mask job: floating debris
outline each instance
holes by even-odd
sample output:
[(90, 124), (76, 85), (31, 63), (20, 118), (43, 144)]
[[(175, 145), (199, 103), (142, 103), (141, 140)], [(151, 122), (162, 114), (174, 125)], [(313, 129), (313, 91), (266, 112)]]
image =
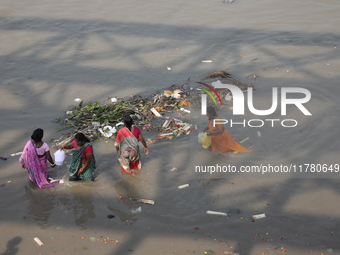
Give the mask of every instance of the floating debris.
[[(237, 86), (244, 91), (250, 86), (234, 78), (228, 73), (222, 70), (217, 70), (210, 75), (200, 80), (198, 84), (204, 85), (207, 89), (203, 88), (197, 91), (197, 82), (191, 82), (189, 78), (186, 83), (182, 85), (172, 85), (167, 90), (145, 97), (137, 95), (126, 98), (114, 98), (110, 97), (105, 101), (101, 103), (97, 102), (90, 102), (85, 105), (81, 97), (74, 100), (80, 104), (70, 106), (61, 118), (55, 120), (64, 126), (56, 131), (68, 130), (68, 133), (59, 138), (52, 141), (52, 147), (58, 147), (73, 140), (76, 133), (82, 132), (93, 142), (104, 139), (114, 139), (116, 134), (123, 125), (121, 121), (124, 115), (130, 115), (134, 120), (136, 126), (139, 126), (146, 130), (156, 130), (160, 132), (155, 139), (148, 139), (148, 144), (152, 144), (158, 140), (171, 140), (182, 135), (188, 135), (193, 131), (197, 131), (197, 126), (190, 121), (166, 117), (169, 112), (178, 111), (178, 116), (181, 117), (192, 112), (186, 108), (196, 109), (200, 109), (201, 105), (201, 95), (209, 93), (211, 96), (207, 100), (207, 107), (216, 104), (216, 100), (220, 101), (220, 108), (222, 98), (230, 91), (226, 89), (214, 89), (210, 84), (218, 80), (224, 84), (231, 84)], [(20, 155), (21, 154), (11, 154), (11, 156)], [(160, 125), (159, 121), (163, 121)], [(166, 120), (161, 118), (167, 118)]]
[(133, 209), (130, 211), (135, 214), (142, 212), (142, 208), (141, 207), (137, 207), (139, 208)]
[(16, 153), (10, 154), (10, 156), (15, 156), (23, 154), (21, 153), (23, 152), (18, 152)]
[(266, 215), (264, 212), (263, 214), (259, 214), (251, 216), (253, 217), (251, 218), (255, 220), (258, 219), (265, 218), (266, 216)]
[(156, 109), (154, 108), (150, 109), (152, 112), (153, 113), (155, 113), (153, 114), (157, 117), (162, 117), (162, 115), (158, 113)]
[(188, 185), (190, 184), (183, 184), (185, 185), (181, 185), (176, 188), (181, 189), (182, 189), (190, 186)]
[(137, 201), (142, 203), (154, 205), (155, 201), (154, 203), (154, 200), (146, 199), (138, 199)]
[(227, 216), (227, 213), (222, 212), (212, 211), (209, 210), (205, 212), (208, 214), (216, 215)]
[(36, 238), (35, 236), (34, 241), (36, 241), (39, 246), (43, 246), (44, 244), (37, 236)]

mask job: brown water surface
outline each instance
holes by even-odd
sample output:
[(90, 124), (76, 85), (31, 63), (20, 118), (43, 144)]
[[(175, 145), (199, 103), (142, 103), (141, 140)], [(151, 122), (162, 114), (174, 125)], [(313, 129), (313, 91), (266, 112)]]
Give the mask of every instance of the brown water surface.
[[(164, 254), (209, 254), (209, 249), (216, 254), (314, 254), (340, 254), (339, 231), (340, 210), (339, 173), (279, 174), (195, 173), (196, 166), (257, 166), (261, 165), (284, 166), (311, 164), (334, 166), (339, 163), (339, 101), (340, 37), (339, 18), (340, 4), (336, 1), (270, 1), (266, 0), (254, 1), (235, 0), (231, 5), (219, 1), (188, 0), (184, 1), (140, 1), (130, 0), (104, 1), (53, 0), (19, 1), (2, 0), (0, 8), (0, 78), (0, 139), (0, 156), (7, 157), (8, 161), (1, 161), (0, 254)], [(44, 128), (46, 142), (60, 137), (63, 132), (56, 132), (61, 126), (53, 121), (64, 113), (77, 97), (87, 102), (103, 101), (110, 97), (124, 97), (145, 92), (150, 94), (175, 84), (184, 84), (189, 77), (194, 81), (206, 76), (219, 69), (225, 70), (240, 80), (255, 86), (254, 103), (257, 109), (267, 109), (271, 106), (272, 87), (301, 87), (310, 90), (312, 98), (305, 106), (313, 116), (305, 116), (297, 107), (289, 106), (287, 116), (281, 116), (279, 109), (267, 118), (276, 119), (295, 119), (299, 124), (293, 128), (284, 128), (278, 121), (273, 128), (269, 123), (260, 128), (225, 125), (231, 135), (239, 141), (249, 137), (242, 145), (252, 148), (252, 152), (243, 154), (213, 155), (199, 147), (196, 134), (150, 145), (150, 155), (142, 155), (143, 169), (134, 177), (121, 174), (112, 141), (95, 142), (94, 149), (98, 164), (95, 182), (67, 182), (67, 164), (50, 170), (53, 178), (64, 178), (66, 183), (43, 191), (32, 184), (18, 162), (18, 157), (9, 155), (21, 151), (35, 128)], [(207, 118), (196, 111), (191, 114), (200, 130), (205, 127)], [(265, 120), (267, 116), (256, 116), (247, 109), (245, 116), (234, 117), (235, 121), (255, 119)], [(233, 119), (230, 102), (218, 113), (225, 119)], [(132, 198), (144, 198), (156, 200), (153, 206), (136, 202)], [(207, 210), (226, 212), (228, 217), (206, 214)], [(252, 222), (251, 215), (265, 213), (266, 217)], [(33, 237), (38, 237), (46, 244), (39, 248)], [(156, 133), (144, 132), (144, 137), (154, 139)], [(191, 185), (183, 190), (176, 187), (187, 183)], [(123, 202), (115, 196), (120, 195), (125, 198)], [(169, 170), (174, 167), (178, 167), (177, 173)], [(201, 60), (213, 60), (208, 63)]]

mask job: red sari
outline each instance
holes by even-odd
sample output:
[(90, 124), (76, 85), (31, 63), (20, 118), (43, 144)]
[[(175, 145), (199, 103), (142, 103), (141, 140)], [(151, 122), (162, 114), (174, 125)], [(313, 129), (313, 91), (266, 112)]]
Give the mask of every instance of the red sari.
[(137, 139), (126, 126), (118, 131), (118, 133), (116, 137), (116, 143), (118, 146), (118, 159), (121, 165), (121, 170), (131, 175), (133, 174), (133, 170), (140, 170), (141, 168), (140, 156), (139, 149), (139, 144)]

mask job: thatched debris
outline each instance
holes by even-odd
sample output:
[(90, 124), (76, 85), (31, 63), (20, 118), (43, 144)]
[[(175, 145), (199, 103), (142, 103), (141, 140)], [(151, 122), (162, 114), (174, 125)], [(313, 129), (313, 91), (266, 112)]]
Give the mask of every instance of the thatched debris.
[[(53, 146), (57, 147), (71, 141), (76, 133), (81, 132), (89, 137), (93, 141), (114, 137), (116, 132), (122, 127), (121, 122), (123, 116), (129, 114), (134, 120), (136, 125), (144, 127), (149, 130), (154, 129), (160, 132), (157, 139), (166, 139), (170, 140), (183, 134), (189, 134), (191, 130), (197, 129), (191, 123), (166, 116), (169, 113), (175, 111), (183, 112), (184, 111), (189, 112), (186, 108), (198, 109), (201, 105), (201, 95), (205, 92), (200, 89), (201, 85), (188, 79), (186, 83), (182, 85), (172, 85), (166, 90), (145, 97), (138, 95), (128, 98), (121, 98), (117, 99), (109, 98), (105, 101), (101, 103), (97, 102), (84, 105), (81, 101), (78, 106), (70, 106), (68, 111), (57, 121), (65, 126), (59, 130), (70, 128), (72, 129), (68, 134), (53, 142)], [(219, 80), (224, 84), (233, 84), (244, 90), (250, 85), (241, 82), (226, 72), (221, 70), (217, 70), (210, 75), (198, 81), (210, 84), (215, 81)], [(230, 92), (226, 89), (215, 89), (222, 99)], [(165, 119), (154, 126), (151, 122), (159, 117), (160, 114)], [(213, 100), (208, 100), (208, 105), (214, 105)], [(150, 143), (155, 142), (153, 139)]]

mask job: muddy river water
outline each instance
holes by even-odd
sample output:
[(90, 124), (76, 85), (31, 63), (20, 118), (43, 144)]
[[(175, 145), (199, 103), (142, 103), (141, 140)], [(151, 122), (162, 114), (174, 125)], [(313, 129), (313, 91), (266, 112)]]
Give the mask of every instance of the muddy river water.
[[(219, 0), (154, 1), (118, 0), (18, 1), (2, 0), (0, 7), (0, 114), (0, 156), (8, 158), (0, 161), (0, 254), (111, 254), (166, 255), (179, 254), (238, 254), (242, 255), (273, 254), (340, 254), (339, 229), (340, 212), (339, 131), (339, 107), (340, 31), (340, 3), (334, 0), (278, 1), (261, 0), (257, 1), (236, 0), (231, 5)], [(246, 107), (244, 116), (233, 116), (230, 100), (218, 113), (224, 118), (238, 122), (254, 120), (265, 125), (259, 127), (226, 123), (227, 130), (238, 141), (247, 138), (243, 145), (252, 149), (250, 153), (215, 155), (202, 148), (197, 141), (197, 132), (168, 141), (160, 141), (149, 146), (150, 153), (142, 156), (143, 169), (134, 177), (121, 173), (112, 140), (93, 143), (97, 161), (96, 180), (92, 182), (68, 182), (67, 177), (67, 164), (49, 170), (52, 177), (66, 180), (52, 189), (39, 189), (29, 181), (26, 171), (22, 169), (17, 157), (9, 155), (21, 151), (35, 128), (43, 128), (45, 132), (44, 141), (59, 138), (63, 131), (55, 132), (62, 126), (52, 121), (63, 115), (76, 97), (88, 102), (103, 101), (110, 97), (123, 97), (143, 93), (154, 93), (175, 84), (184, 84), (189, 77), (193, 80), (202, 78), (219, 69), (227, 71), (242, 82), (254, 85), (254, 104), (257, 109), (270, 109), (273, 88), (277, 88), (280, 96), (283, 88), (303, 88), (310, 92), (311, 99), (303, 105), (312, 115), (307, 115), (294, 105), (288, 105), (286, 116), (280, 112), (281, 104), (271, 116), (257, 116)], [(241, 168), (250, 166), (290, 168), (291, 172), (250, 174), (238, 172)], [(209, 173), (196, 171), (206, 166), (217, 166), (237, 168), (237, 173)], [(207, 118), (196, 111), (195, 120), (199, 130), (205, 127)], [(133, 198), (145, 198), (155, 200), (155, 205), (137, 203)], [(285, 127), (281, 122), (286, 119), (296, 120), (296, 127)], [(228, 216), (206, 214), (208, 210), (228, 213)], [(266, 218), (252, 220), (251, 215), (266, 213)], [(155, 139), (155, 133), (143, 131), (145, 138)], [(33, 237), (39, 237), (45, 246), (38, 246)], [(300, 99), (302, 94), (290, 93), (291, 98)], [(177, 189), (182, 184), (189, 184), (187, 188)], [(179, 168), (176, 172), (169, 171), (174, 167)], [(266, 119), (277, 119), (274, 124)]]

